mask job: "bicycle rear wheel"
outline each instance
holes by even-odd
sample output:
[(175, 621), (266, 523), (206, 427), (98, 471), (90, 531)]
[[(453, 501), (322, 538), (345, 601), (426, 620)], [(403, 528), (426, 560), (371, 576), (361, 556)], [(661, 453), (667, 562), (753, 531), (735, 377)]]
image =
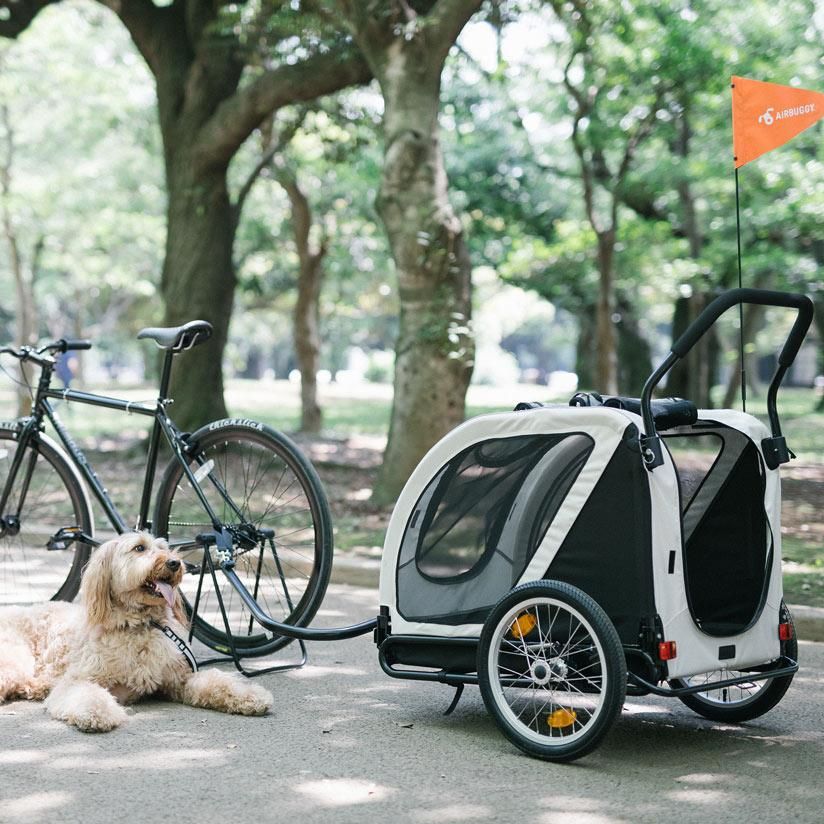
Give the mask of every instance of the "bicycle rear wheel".
[[(263, 610), (280, 622), (306, 626), (319, 608), (328, 584), (332, 562), (332, 529), (328, 502), (317, 473), (291, 440), (262, 424), (218, 421), (199, 430), (190, 439), (189, 462), (202, 491), (224, 527), (232, 534), (236, 572)], [(192, 611), (205, 552), (193, 542), (196, 535), (214, 529), (204, 507), (176, 458), (168, 465), (159, 489), (154, 524), (155, 533), (165, 537), (195, 569), (185, 577), (180, 589)], [(243, 656), (265, 655), (286, 645), (292, 640), (265, 630), (256, 624), (232, 586), (218, 573), (218, 589), (226, 612), (235, 649)], [(193, 623), (194, 634), (199, 640), (218, 651), (228, 652), (229, 641), (216, 589), (207, 570)]]
[[(48, 600), (73, 600), (79, 590), (81, 573), (92, 551), (88, 544), (70, 542), (57, 549), (52, 539), (62, 528), (79, 527), (88, 535), (92, 535), (93, 523), (91, 509), (83, 488), (72, 467), (49, 439), (40, 436), (37, 442), (29, 441), (4, 510), (0, 515), (4, 520), (0, 533), (0, 604), (27, 605)], [(18, 446), (16, 430), (1, 429), (0, 434), (0, 490), (4, 489)]]

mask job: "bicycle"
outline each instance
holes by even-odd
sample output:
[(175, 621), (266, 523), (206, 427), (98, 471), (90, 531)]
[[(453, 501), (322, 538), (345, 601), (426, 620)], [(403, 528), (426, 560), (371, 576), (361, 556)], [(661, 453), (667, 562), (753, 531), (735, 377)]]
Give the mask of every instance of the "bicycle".
[[(151, 531), (179, 550), (188, 571), (180, 588), (192, 621), (191, 634), (213, 649), (231, 655), (240, 670), (239, 658), (268, 655), (294, 640), (255, 623), (244, 594), (286, 625), (305, 626), (314, 616), (324, 596), (332, 570), (332, 532), (329, 505), (316, 471), (290, 439), (262, 423), (239, 417), (210, 422), (193, 433), (182, 433), (167, 414), (173, 357), (211, 338), (212, 326), (197, 319), (179, 327), (141, 329), (136, 338), (151, 340), (165, 351), (157, 401), (152, 405), (74, 390), (51, 388), (57, 353), (90, 349), (91, 341), (62, 339), (40, 347), (0, 348), (0, 352), (41, 368), (30, 415), (0, 424), (0, 604), (74, 599), (79, 589), (81, 573), (96, 543), (89, 488), (115, 531), (121, 535), (130, 528), (87, 459), (55, 412), (52, 400), (96, 406), (153, 418), (136, 529)], [(148, 517), (162, 437), (173, 454), (159, 480), (152, 520)], [(45, 420), (51, 424), (62, 446), (43, 434)], [(217, 568), (232, 570), (232, 581), (216, 577)], [(238, 582), (248, 591), (241, 594)]]

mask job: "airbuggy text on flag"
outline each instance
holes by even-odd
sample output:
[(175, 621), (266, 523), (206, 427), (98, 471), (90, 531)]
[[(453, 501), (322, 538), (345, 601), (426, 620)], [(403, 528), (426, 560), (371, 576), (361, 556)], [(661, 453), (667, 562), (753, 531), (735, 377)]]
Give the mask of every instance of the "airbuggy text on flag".
[(733, 150), (736, 169), (769, 151), (782, 145), (824, 117), (824, 93), (734, 76), (732, 82)]

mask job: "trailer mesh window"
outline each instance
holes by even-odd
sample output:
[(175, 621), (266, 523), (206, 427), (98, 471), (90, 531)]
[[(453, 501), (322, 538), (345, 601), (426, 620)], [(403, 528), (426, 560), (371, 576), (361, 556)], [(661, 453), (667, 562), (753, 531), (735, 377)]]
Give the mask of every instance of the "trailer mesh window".
[[(521, 516), (523, 508), (516, 505), (528, 476), (550, 450), (557, 447), (563, 437), (521, 437), (488, 441), (474, 446), (453, 462), (441, 483), (440, 496), (436, 492), (437, 506), (430, 505), (430, 512), (417, 553), (418, 568), (425, 574), (437, 578), (453, 578), (470, 572), (487, 552), (497, 549), (512, 558), (515, 547), (498, 547), (506, 523)], [(563, 464), (554, 466), (552, 482), (545, 484), (548, 488), (542, 498), (543, 505), (532, 513), (534, 520), (528, 536), (525, 558), (531, 557), (591, 447), (590, 439), (584, 439)]]
[(463, 621), (469, 613), (488, 608), (518, 580), (537, 549), (594, 446), (591, 437), (576, 433), (561, 435), (534, 435), (485, 440), (459, 453), (435, 476), (417, 503), (404, 536), (398, 571), (403, 615), (423, 620), (449, 615), (449, 623)]
[[(681, 488), (682, 506), (683, 562), (689, 606), (694, 622), (707, 634), (722, 637), (742, 632), (758, 618), (762, 608), (773, 557), (773, 539), (764, 505), (765, 484), (764, 469), (756, 446), (742, 433), (732, 428), (716, 425), (711, 432), (698, 431), (678, 437), (664, 436), (670, 447), (688, 443), (693, 450), (673, 450)], [(696, 472), (696, 447), (703, 448), (703, 466)]]

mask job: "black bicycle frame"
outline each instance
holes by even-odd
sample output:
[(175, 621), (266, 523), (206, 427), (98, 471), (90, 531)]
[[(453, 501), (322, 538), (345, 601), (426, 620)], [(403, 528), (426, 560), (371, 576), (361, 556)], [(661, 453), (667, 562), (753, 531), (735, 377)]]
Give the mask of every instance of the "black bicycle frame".
[[(44, 417), (52, 424), (69, 457), (101, 505), (113, 528), (121, 535), (130, 529), (83, 453), (60, 420), (49, 399), (54, 399), (111, 409), (153, 418), (154, 422), (150, 436), (141, 502), (136, 525), (137, 530), (150, 528), (149, 510), (156, 469), (161, 434), (165, 437), (216, 530), (221, 528), (220, 521), (207, 500), (186, 459), (186, 442), (166, 413), (167, 399), (173, 354), (170, 349), (165, 357), (157, 402), (154, 406), (68, 389), (59, 390), (49, 387), (55, 364), (46, 360), (38, 362), (42, 370), (31, 416), (21, 421), (17, 447), (0, 501), (0, 514), (4, 513), (15, 481), (23, 463), (27, 444), (38, 441)], [(36, 456), (33, 450), (25, 470), (16, 514), (18, 518), (27, 494)]]

